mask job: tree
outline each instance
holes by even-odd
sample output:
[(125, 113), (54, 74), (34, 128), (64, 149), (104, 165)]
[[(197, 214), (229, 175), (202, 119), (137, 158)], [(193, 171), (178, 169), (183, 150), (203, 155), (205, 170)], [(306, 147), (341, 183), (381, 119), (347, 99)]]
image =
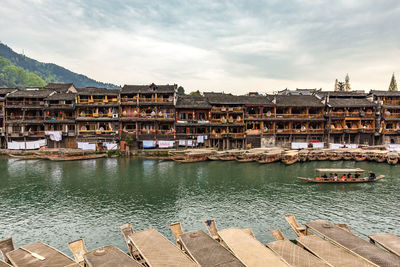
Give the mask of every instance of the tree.
[(351, 91), (350, 82), (349, 75), (347, 74), (345, 78), (345, 86), (344, 91), (348, 92)]
[(202, 96), (200, 91), (198, 89), (197, 91), (191, 92), (190, 95), (195, 96)]
[(394, 73), (393, 73), (389, 87), (389, 91), (398, 91), (397, 83), (395, 77)]
[(185, 93), (185, 91), (183, 87), (181, 86), (179, 86), (177, 90), (177, 94), (180, 95), (184, 95)]

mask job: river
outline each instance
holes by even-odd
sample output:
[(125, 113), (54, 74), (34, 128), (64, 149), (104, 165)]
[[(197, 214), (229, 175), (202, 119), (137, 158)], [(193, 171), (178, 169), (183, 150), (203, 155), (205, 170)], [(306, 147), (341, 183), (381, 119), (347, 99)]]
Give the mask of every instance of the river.
[[(337, 223), (347, 223), (354, 232), (364, 238), (371, 233), (388, 232), (400, 235), (400, 208), (400, 165), (392, 166), (382, 163), (330, 161), (302, 163), (286, 166), (279, 163), (267, 164), (212, 161), (186, 164), (160, 160), (118, 159), (105, 159), (70, 162), (55, 162), (35, 160), (0, 159), (0, 239), (12, 236), (17, 246), (37, 241), (45, 242), (69, 254), (66, 243), (83, 237), (89, 250), (109, 243), (126, 250), (119, 226), (131, 222), (135, 231), (154, 227), (172, 241), (173, 237), (168, 227), (169, 223), (181, 221), (185, 231), (204, 229), (203, 220), (214, 218), (219, 229), (230, 227), (252, 228), (257, 239), (264, 243), (273, 240), (268, 230), (279, 228), (290, 238), (296, 237), (282, 216), (287, 213), (294, 213), (301, 223), (316, 219), (325, 219)], [(299, 181), (294, 177), (313, 175), (314, 167), (364, 168), (387, 176), (376, 183), (354, 184), (311, 184)]]

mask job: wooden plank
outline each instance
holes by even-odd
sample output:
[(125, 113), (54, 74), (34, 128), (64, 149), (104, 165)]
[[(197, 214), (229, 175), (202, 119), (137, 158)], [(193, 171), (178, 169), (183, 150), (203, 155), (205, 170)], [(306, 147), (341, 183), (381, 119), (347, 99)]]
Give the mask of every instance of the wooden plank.
[(126, 267), (141, 267), (143, 266), (130, 257), (125, 253), (119, 249), (113, 246), (109, 245), (104, 247), (99, 248), (86, 253), (84, 256), (85, 263), (90, 267), (107, 267), (111, 266)]
[(375, 234), (367, 236), (372, 240), (380, 245), (389, 251), (398, 256), (400, 256), (400, 237), (397, 236), (393, 234), (387, 233), (382, 233), (378, 234)]
[(399, 257), (376, 246), (361, 238), (338, 227), (327, 221), (323, 220), (317, 220), (305, 224), (310, 228), (318, 234), (322, 235), (336, 244), (348, 249), (354, 252), (376, 264), (380, 266), (385, 267), (400, 266), (400, 257)]
[(295, 232), (298, 236), (312, 235), (312, 233), (308, 232), (306, 228), (298, 223), (298, 222), (293, 214), (285, 214), (284, 217), (291, 227)]
[(0, 261), (0, 267), (12, 267), (12, 266), (1, 260)]
[(138, 250), (148, 264), (152, 267), (165, 266), (163, 267), (194, 266), (198, 266), (192, 260), (177, 247), (175, 246), (158, 232), (154, 229), (150, 229), (134, 233), (129, 236), (129, 238), (131, 241)]
[(241, 229), (235, 228), (230, 229), (225, 229), (217, 232), (221, 238), (240, 261), (242, 261), (245, 265), (249, 267), (257, 266), (287, 266), (283, 260), (277, 255), (254, 238), (250, 235), (245, 232)]
[(281, 256), (287, 263), (294, 267), (305, 267), (326, 266), (330, 266), (323, 261), (292, 242), (286, 239), (287, 240), (279, 240), (266, 244), (271, 249), (277, 254)]
[(325, 240), (320, 237), (315, 235), (309, 236), (303, 236), (296, 239), (297, 242), (318, 257), (324, 260), (333, 266), (338, 267), (345, 267), (349, 266), (356, 267), (367, 267), (378, 266), (364, 259), (356, 254), (354, 254), (348, 250), (338, 246), (336, 246), (327, 240)]
[[(74, 263), (74, 261), (70, 258), (61, 252), (45, 244), (40, 242), (29, 244), (8, 253), (7, 255), (14, 266), (19, 267), (40, 267), (44, 266), (61, 267)], [(35, 253), (45, 258), (43, 261), (35, 257), (29, 252)]]
[(210, 267), (214, 266), (223, 267), (242, 267), (246, 266), (229, 251), (218, 242), (204, 232), (200, 230), (195, 231), (182, 234), (179, 236), (179, 240), (185, 250), (199, 266), (205, 266)]

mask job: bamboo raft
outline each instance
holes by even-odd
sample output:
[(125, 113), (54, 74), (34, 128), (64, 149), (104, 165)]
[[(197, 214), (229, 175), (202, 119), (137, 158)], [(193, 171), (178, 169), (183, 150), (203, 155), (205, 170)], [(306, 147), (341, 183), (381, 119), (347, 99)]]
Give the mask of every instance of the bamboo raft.
[(400, 237), (397, 236), (393, 234), (387, 233), (383, 233), (379, 234), (375, 234), (367, 236), (370, 238), (370, 239), (372, 243), (376, 243), (378, 244), (387, 250), (400, 257)]
[(330, 241), (335, 244), (351, 251), (359, 255), (380, 266), (385, 267), (400, 266), (400, 257), (381, 249), (365, 240), (336, 226), (329, 222), (322, 220), (317, 220), (306, 223), (306, 226), (312, 229), (313, 231), (329, 240)]

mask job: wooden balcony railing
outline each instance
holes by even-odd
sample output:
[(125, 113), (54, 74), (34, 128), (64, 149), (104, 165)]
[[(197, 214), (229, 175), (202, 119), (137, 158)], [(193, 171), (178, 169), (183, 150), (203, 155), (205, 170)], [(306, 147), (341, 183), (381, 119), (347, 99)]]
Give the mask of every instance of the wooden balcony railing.
[(400, 113), (384, 113), (383, 116), (385, 118), (400, 118)]
[(7, 120), (22, 120), (23, 116), (21, 115), (16, 115), (12, 116), (7, 116)]
[(400, 100), (387, 100), (383, 103), (386, 105), (400, 105)]
[(276, 132), (278, 134), (289, 134), (293, 131), (290, 129), (277, 129)]
[(138, 100), (137, 97), (127, 98), (129, 97), (122, 97), (121, 99), (121, 103), (137, 103)]

